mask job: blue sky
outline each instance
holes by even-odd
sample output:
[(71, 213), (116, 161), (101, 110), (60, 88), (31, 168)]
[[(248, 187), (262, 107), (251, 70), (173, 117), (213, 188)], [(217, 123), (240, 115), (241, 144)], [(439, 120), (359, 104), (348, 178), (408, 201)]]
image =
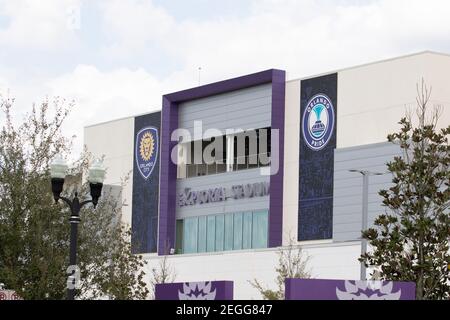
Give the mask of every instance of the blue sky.
[(0, 0), (0, 95), (16, 97), (15, 113), (20, 117), (30, 106), (32, 102), (39, 102), (46, 97), (60, 96), (75, 100), (76, 107), (64, 129), (67, 134), (76, 134), (75, 148), (80, 151), (82, 144), (82, 130), (86, 125), (159, 109), (162, 94), (198, 85), (198, 68), (202, 67), (201, 84), (271, 68), (285, 69), (290, 79), (425, 50), (450, 52), (450, 2), (446, 0), (340, 0), (336, 1), (316, 0), (132, 0)]

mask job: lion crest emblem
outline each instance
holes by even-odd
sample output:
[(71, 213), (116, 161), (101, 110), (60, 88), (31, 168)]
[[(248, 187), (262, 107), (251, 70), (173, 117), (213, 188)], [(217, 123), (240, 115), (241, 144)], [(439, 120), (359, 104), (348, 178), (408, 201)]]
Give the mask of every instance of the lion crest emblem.
[(135, 156), (138, 170), (144, 179), (148, 179), (150, 176), (155, 166), (157, 161), (158, 149), (158, 129), (153, 127), (145, 127), (138, 132), (136, 136), (136, 152)]

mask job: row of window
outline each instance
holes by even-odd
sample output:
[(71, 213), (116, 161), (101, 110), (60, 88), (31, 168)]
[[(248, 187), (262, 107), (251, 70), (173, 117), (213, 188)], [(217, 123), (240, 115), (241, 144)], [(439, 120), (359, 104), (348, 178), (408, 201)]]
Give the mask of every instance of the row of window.
[[(206, 140), (198, 140), (182, 144), (179, 156), (179, 163), (177, 173), (178, 179), (194, 177), (247, 169), (270, 166), (271, 146), (271, 132), (270, 128), (259, 128), (261, 129), (251, 130), (231, 135), (227, 135), (216, 137)], [(207, 156), (211, 158), (207, 162), (203, 156), (207, 148), (209, 151)]]
[(195, 253), (258, 248), (266, 248), (268, 239), (268, 210), (261, 210), (263, 211), (246, 212), (212, 215), (186, 218), (182, 220), (177, 220), (177, 244), (176, 253)]
[[(256, 168), (270, 166), (270, 153), (264, 153), (266, 154), (255, 155), (251, 155), (240, 157), (235, 157), (232, 163), (228, 164), (230, 171), (235, 171)], [(220, 160), (216, 163), (208, 164), (189, 164), (185, 165), (186, 169), (186, 178), (208, 175), (219, 173), (223, 173), (227, 172), (227, 165), (224, 160)]]

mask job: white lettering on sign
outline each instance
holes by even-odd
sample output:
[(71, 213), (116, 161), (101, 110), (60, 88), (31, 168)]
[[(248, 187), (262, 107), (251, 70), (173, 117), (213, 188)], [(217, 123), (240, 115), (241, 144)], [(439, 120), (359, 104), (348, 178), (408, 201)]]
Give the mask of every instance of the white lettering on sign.
[(257, 182), (259, 183), (254, 183), (234, 185), (229, 189), (222, 187), (213, 188), (205, 190), (194, 191), (189, 188), (184, 189), (184, 191), (178, 194), (178, 203), (179, 207), (196, 205), (199, 204), (212, 203), (225, 201), (230, 198), (237, 200), (241, 199), (257, 197), (261, 197), (269, 195), (269, 182)]

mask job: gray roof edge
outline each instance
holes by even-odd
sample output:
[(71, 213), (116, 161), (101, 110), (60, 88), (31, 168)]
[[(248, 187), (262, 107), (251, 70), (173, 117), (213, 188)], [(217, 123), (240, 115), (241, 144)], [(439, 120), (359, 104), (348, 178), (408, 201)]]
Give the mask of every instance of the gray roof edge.
[(161, 110), (154, 110), (156, 111), (147, 112), (136, 114), (129, 116), (113, 119), (101, 122), (88, 125), (87, 125), (83, 127), (84, 129), (93, 127), (103, 125), (114, 122), (122, 121), (127, 119), (134, 118), (140, 116), (161, 112)]
[(445, 57), (450, 58), (450, 54), (446, 53), (429, 50), (421, 51), (403, 55), (384, 59), (352, 66), (333, 70), (313, 75), (310, 75), (302, 77), (286, 80), (286, 82), (296, 81), (309, 79), (318, 77), (330, 74), (337, 73), (350, 70), (369, 66), (382, 63), (408, 58), (420, 55), (429, 54), (440, 55)]
[(352, 151), (361, 150), (379, 147), (390, 146), (395, 147), (393, 146), (399, 147), (399, 146), (393, 143), (386, 140), (386, 141), (372, 143), (360, 145), (351, 146), (349, 147), (337, 148), (335, 149), (335, 153), (345, 152)]

